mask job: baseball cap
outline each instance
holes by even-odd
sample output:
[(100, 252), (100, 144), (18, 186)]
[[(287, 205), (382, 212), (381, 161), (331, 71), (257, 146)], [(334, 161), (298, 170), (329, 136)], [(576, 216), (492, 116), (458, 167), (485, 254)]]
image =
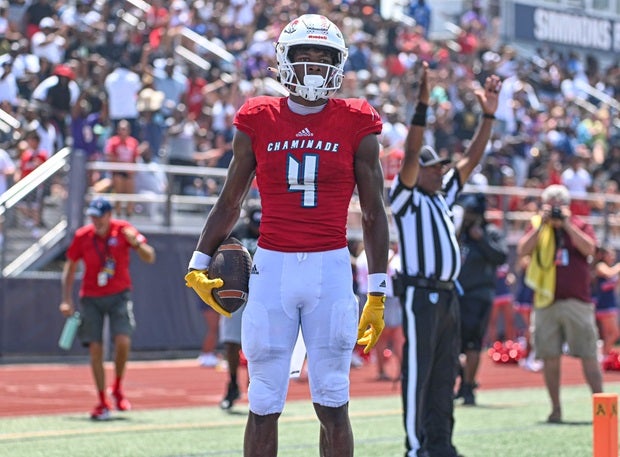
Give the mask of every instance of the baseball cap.
[(49, 17), (45, 17), (40, 20), (39, 24), (39, 28), (43, 29), (46, 28), (54, 28), (56, 24), (53, 18)]
[(441, 158), (433, 148), (429, 146), (423, 146), (420, 152), (419, 160), (421, 167), (426, 167), (431, 166), (436, 164), (440, 164), (444, 165), (450, 163), (452, 159), (446, 158)]
[(106, 198), (102, 197), (97, 197), (91, 201), (87, 209), (86, 214), (89, 216), (101, 217), (108, 212), (112, 211), (112, 206), (110, 202)]
[(53, 75), (65, 77), (71, 80), (75, 80), (75, 74), (71, 68), (69, 66), (60, 64), (61, 65), (58, 65), (54, 68)]

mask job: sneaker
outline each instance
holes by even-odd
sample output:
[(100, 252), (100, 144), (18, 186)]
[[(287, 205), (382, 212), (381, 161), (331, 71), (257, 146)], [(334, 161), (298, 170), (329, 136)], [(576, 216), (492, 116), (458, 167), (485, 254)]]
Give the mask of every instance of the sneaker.
[(225, 397), (220, 403), (220, 407), (224, 410), (228, 410), (232, 408), (234, 401), (240, 398), (240, 392), (238, 386), (235, 384), (229, 383), (227, 388), (227, 392)]
[(527, 358), (519, 360), (519, 366), (528, 371), (534, 372), (538, 372), (543, 369), (544, 363), (542, 360), (536, 359), (533, 352), (528, 355)]
[(560, 409), (553, 409), (553, 410), (549, 416), (548, 415), (547, 421), (548, 423), (557, 424), (562, 423), (562, 414)]
[(122, 411), (127, 411), (131, 410), (131, 404), (120, 390), (112, 391), (112, 395), (115, 401), (116, 407), (117, 410)]
[[(458, 389), (454, 395), (454, 400), (456, 400), (464, 397), (464, 389), (465, 383), (461, 382), (460, 381), (459, 387)], [(475, 382), (471, 385), (471, 390), (478, 389), (479, 385), (477, 381), (473, 381)]]
[(216, 367), (219, 362), (219, 358), (213, 353), (203, 353), (198, 357), (198, 361), (200, 365), (200, 366), (207, 367)]
[(99, 421), (108, 420), (110, 416), (110, 406), (107, 402), (105, 403), (100, 403), (96, 405), (92, 412), (90, 416), (92, 420), (97, 420)]
[(464, 383), (463, 383), (462, 387), (462, 391), (463, 405), (470, 406), (475, 406), (476, 404), (474, 392), (473, 393), (474, 388), (472, 384)]

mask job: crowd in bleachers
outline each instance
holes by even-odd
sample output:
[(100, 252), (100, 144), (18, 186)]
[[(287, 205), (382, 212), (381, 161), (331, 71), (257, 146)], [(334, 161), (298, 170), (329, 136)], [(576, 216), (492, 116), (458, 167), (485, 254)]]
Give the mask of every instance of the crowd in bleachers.
[[(617, 110), (585, 91), (589, 86), (619, 102), (620, 70), (618, 63), (603, 65), (594, 57), (542, 48), (532, 55), (519, 55), (511, 45), (499, 39), (499, 12), (495, 2), (464, 2), (468, 7), (454, 20), (454, 37), (437, 41), (429, 32), (431, 6), (415, 0), (403, 11), (418, 21), (382, 19), (376, 2), (360, 0), (294, 2), (242, 0), (155, 0), (151, 2), (110, 0), (78, 0), (71, 2), (44, 0), (21, 0), (0, 3), (0, 107), (20, 122), (20, 128), (2, 133), (0, 139), (11, 157), (19, 164), (16, 180), (31, 168), (30, 158), (52, 154), (68, 144), (84, 150), (90, 159), (140, 162), (145, 152), (157, 163), (227, 167), (231, 157), (232, 117), (245, 98), (262, 93), (278, 94), (278, 86), (270, 83), (275, 53), (273, 46), (283, 26), (294, 16), (316, 12), (326, 15), (342, 29), (350, 49), (341, 97), (366, 97), (384, 117), (385, 125), (381, 138), (384, 170), (389, 180), (397, 170), (408, 122), (414, 108), (419, 62), (429, 61), (433, 87), (427, 141), (442, 155), (459, 156), (476, 125), (477, 111), (470, 87), (481, 83), (488, 74), (497, 73), (503, 80), (497, 128), (475, 183), (539, 188), (562, 181), (576, 197), (574, 211), (585, 214), (603, 211), (599, 205), (577, 199), (585, 192), (615, 193), (620, 182), (620, 139)], [(211, 181), (188, 176), (170, 182), (176, 194), (207, 195), (218, 191)], [(126, 188), (111, 179), (102, 189), (135, 191), (135, 181)], [(24, 141), (31, 130), (37, 132), (41, 139), (35, 151)], [(512, 199), (510, 210), (523, 209), (530, 202), (526, 199)], [(217, 48), (213, 53), (199, 42), (204, 36)], [(121, 119), (130, 124), (127, 132), (118, 131)], [(92, 183), (104, 177), (94, 173)]]

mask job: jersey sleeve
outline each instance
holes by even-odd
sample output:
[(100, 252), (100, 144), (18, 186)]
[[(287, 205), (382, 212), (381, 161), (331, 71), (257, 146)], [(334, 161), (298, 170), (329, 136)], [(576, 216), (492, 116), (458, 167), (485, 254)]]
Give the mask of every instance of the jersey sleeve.
[(260, 96), (258, 97), (250, 98), (242, 105), (236, 113), (234, 118), (233, 123), (238, 130), (244, 132), (253, 140), (255, 139), (258, 132), (261, 121), (261, 117), (260, 113), (266, 114), (270, 112), (270, 107), (273, 103), (274, 99), (273, 97)]
[(68, 248), (66, 252), (66, 257), (73, 262), (77, 262), (79, 260), (83, 257), (82, 247), (85, 234), (85, 228), (81, 227), (76, 231)]
[(355, 120), (356, 124), (354, 142), (356, 150), (363, 138), (370, 134), (380, 135), (383, 126), (381, 117), (377, 111), (364, 99), (351, 99), (350, 104), (350, 109), (356, 112)]

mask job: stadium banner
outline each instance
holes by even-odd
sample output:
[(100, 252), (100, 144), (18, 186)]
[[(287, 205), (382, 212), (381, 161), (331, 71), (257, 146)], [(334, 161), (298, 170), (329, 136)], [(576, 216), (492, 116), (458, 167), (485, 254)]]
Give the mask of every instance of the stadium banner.
[(579, 48), (583, 51), (617, 54), (620, 50), (620, 19), (593, 15), (577, 9), (571, 9), (561, 10), (533, 5), (514, 3), (514, 16), (513, 27), (514, 39), (526, 41), (537, 46), (543, 44), (555, 47)]

